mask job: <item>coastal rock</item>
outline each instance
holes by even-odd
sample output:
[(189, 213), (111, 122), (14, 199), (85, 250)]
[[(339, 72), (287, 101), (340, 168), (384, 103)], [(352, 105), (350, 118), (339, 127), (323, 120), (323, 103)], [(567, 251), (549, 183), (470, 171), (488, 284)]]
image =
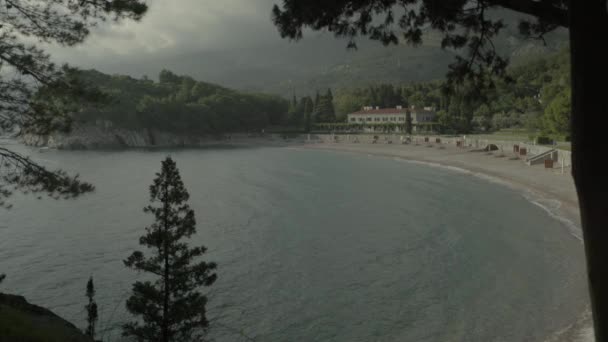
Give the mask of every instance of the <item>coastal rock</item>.
[(203, 146), (207, 144), (220, 141), (223, 137), (211, 136), (190, 136), (145, 129), (137, 129), (132, 130), (120, 128), (116, 128), (106, 125), (77, 125), (68, 133), (54, 133), (48, 136), (43, 136), (27, 134), (20, 138), (26, 145), (40, 147), (46, 147), (60, 149), (92, 149), (117, 148), (171, 147), (194, 147)]
[(58, 342), (93, 342), (93, 340), (85, 335), (72, 324), (45, 308), (28, 303), (24, 297), (0, 293), (0, 340), (5, 341)]

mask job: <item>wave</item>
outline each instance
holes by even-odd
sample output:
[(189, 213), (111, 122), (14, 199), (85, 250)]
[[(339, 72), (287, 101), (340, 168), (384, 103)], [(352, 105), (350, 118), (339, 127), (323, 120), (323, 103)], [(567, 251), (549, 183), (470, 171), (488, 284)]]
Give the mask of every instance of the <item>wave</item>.
[(580, 227), (571, 220), (562, 215), (560, 211), (562, 203), (556, 199), (552, 199), (541, 196), (541, 195), (530, 190), (527, 190), (523, 195), (528, 201), (544, 210), (549, 216), (557, 220), (563, 224), (567, 229), (570, 234), (582, 243), (583, 243), (583, 236), (581, 227)]
[(539, 193), (528, 189), (523, 189), (515, 184), (504, 179), (483, 173), (477, 172), (462, 168), (433, 162), (420, 161), (397, 157), (393, 157), (394, 160), (415, 164), (439, 168), (459, 173), (473, 176), (486, 181), (508, 187), (515, 190), (523, 191), (523, 197), (531, 203), (541, 208), (551, 217), (557, 220), (565, 227), (571, 235), (582, 243), (583, 242), (582, 229), (575, 223), (566, 217), (561, 210), (562, 202), (556, 199), (546, 197)]
[[(524, 198), (531, 203), (545, 211), (548, 215), (559, 222), (566, 228), (568, 233), (576, 239), (582, 244), (584, 241), (581, 227), (565, 216), (562, 211), (562, 202), (556, 199), (547, 197), (538, 192), (523, 188), (513, 183), (495, 176), (473, 171), (458, 167), (431, 162), (420, 161), (397, 157), (393, 159), (398, 161), (439, 168), (476, 177), (495, 184), (506, 186), (512, 189), (521, 191)], [(590, 309), (588, 309), (582, 313), (577, 321), (561, 330), (548, 337), (545, 342), (595, 342)]]

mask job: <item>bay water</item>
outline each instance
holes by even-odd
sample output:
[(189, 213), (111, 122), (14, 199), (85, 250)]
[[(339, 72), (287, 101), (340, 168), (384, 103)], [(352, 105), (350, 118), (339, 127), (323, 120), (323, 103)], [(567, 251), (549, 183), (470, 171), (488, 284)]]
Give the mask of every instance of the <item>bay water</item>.
[(587, 305), (583, 247), (562, 224), (512, 190), (468, 175), (388, 158), (295, 148), (260, 148), (224, 148), (168, 150), (85, 151), (28, 150), (33, 158), (52, 168), (63, 168), (96, 185), (96, 191), (74, 200), (53, 200), (42, 196), (15, 194), (10, 200), (14, 208), (0, 211), (0, 272), (8, 274), (1, 291), (25, 296), (30, 302), (47, 307), (82, 328), (84, 324), (85, 286), (90, 275), (94, 277), (100, 314), (99, 328), (106, 341), (120, 341), (120, 325), (130, 319), (124, 304), (137, 273), (124, 267), (122, 260), (139, 248), (138, 238), (153, 218), (142, 211), (148, 200), (148, 188), (166, 155), (174, 157), (191, 196), (190, 203), (197, 217), (197, 232), (189, 243), (208, 246), (207, 260), (218, 262), (218, 282), (203, 290), (209, 294), (210, 336), (217, 341), (463, 341), (540, 341), (576, 320)]

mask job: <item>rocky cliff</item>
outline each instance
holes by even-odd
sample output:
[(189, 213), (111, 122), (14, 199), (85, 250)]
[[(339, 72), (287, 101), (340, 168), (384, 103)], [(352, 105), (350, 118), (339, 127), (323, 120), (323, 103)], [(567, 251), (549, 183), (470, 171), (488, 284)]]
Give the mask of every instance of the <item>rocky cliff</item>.
[(47, 147), (61, 149), (86, 149), (148, 147), (191, 147), (204, 146), (222, 141), (226, 137), (218, 136), (187, 136), (147, 129), (131, 130), (120, 128), (106, 127), (102, 125), (80, 125), (74, 127), (70, 133), (53, 133), (52, 135), (44, 136), (27, 134), (22, 136), (22, 140), (25, 144), (30, 146)]

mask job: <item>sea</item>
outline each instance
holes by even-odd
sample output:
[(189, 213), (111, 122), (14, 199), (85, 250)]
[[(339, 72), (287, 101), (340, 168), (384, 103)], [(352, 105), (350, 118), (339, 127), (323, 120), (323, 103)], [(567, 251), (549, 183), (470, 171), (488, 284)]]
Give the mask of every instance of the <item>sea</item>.
[(13, 208), (0, 210), (0, 273), (7, 274), (0, 291), (25, 296), (29, 302), (46, 307), (84, 329), (87, 279), (93, 276), (99, 310), (98, 337), (106, 341), (122, 341), (121, 325), (135, 319), (124, 307), (134, 281), (146, 276), (124, 267), (123, 260), (136, 250), (151, 253), (137, 242), (153, 218), (142, 210), (149, 202), (149, 187), (165, 156), (171, 156), (177, 163), (196, 215), (197, 231), (187, 242), (209, 248), (203, 259), (218, 263), (216, 284), (200, 290), (208, 296), (209, 340), (223, 341), (542, 341), (577, 320), (588, 307), (583, 245), (564, 223), (531, 201), (521, 192), (466, 173), (383, 157), (298, 148), (273, 147), (80, 151), (42, 150), (10, 145), (51, 169), (63, 169), (96, 186), (95, 191), (75, 199), (57, 200), (44, 195), (15, 193), (9, 200)]

